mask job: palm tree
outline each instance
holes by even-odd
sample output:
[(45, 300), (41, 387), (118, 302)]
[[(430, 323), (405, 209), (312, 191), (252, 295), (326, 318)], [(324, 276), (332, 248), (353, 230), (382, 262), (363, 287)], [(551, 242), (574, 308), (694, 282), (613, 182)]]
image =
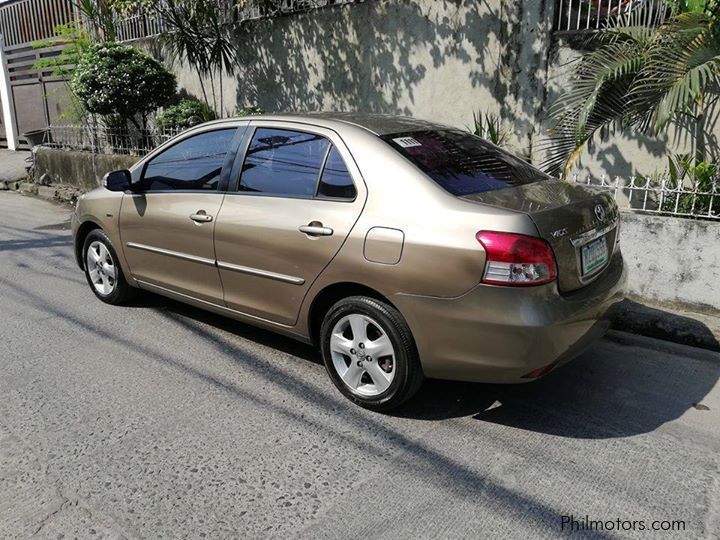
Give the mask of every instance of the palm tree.
[(618, 17), (614, 25), (595, 34), (587, 40), (587, 50), (573, 66), (569, 84), (547, 113), (551, 123), (550, 136), (542, 145), (548, 153), (542, 167), (550, 173), (567, 175), (588, 144), (598, 134), (612, 129), (631, 130), (653, 135), (665, 130), (671, 123), (690, 129), (695, 143), (695, 158), (700, 161), (706, 158), (705, 133), (715, 115), (712, 106), (719, 96), (720, 68), (720, 15), (717, 2), (707, 2), (700, 10), (673, 13), (660, 27), (650, 28), (640, 22), (644, 20), (641, 10)]
[[(149, 0), (111, 0), (113, 5), (122, 13), (128, 14), (142, 10), (147, 14), (158, 16), (162, 20), (165, 30), (160, 37), (161, 42), (165, 45), (173, 58), (177, 60), (185, 60), (196, 72), (205, 104), (221, 117), (224, 113), (224, 100), (222, 80), (223, 73), (232, 73), (235, 68), (237, 54), (228, 15), (231, 13), (230, 2), (215, 0), (164, 0), (160, 3)], [(220, 93), (219, 109), (215, 95), (215, 79), (217, 75)], [(205, 84), (206, 77), (211, 85), (212, 102), (211, 106)]]

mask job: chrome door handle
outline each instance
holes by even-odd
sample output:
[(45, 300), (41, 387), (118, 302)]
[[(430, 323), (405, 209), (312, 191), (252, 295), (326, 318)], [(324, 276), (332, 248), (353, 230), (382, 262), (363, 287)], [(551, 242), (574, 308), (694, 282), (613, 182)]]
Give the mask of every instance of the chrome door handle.
[(197, 213), (189, 216), (190, 219), (198, 223), (205, 223), (213, 221), (213, 217), (204, 213)]
[(313, 222), (312, 224), (304, 225), (299, 227), (299, 231), (308, 235), (313, 236), (331, 236), (334, 232), (332, 228), (322, 226), (322, 224), (315, 224), (318, 222)]

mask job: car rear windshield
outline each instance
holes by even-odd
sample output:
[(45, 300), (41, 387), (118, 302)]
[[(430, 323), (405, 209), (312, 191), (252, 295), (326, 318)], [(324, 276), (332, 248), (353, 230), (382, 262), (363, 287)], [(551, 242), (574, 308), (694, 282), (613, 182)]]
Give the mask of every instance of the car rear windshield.
[(459, 130), (446, 130), (418, 131), (385, 135), (380, 137), (422, 170), (444, 189), (454, 195), (459, 196), (508, 188), (549, 179), (547, 175), (524, 161), (476, 136)]

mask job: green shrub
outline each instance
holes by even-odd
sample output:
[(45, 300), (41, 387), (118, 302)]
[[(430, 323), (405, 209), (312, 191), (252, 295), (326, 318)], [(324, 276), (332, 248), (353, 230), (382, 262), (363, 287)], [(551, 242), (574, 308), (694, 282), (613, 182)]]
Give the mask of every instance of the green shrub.
[(216, 119), (216, 116), (206, 103), (193, 99), (183, 99), (177, 104), (166, 108), (157, 116), (156, 121), (157, 126), (161, 128), (184, 129), (208, 121)]
[(71, 88), (88, 112), (104, 115), (116, 114), (123, 119), (132, 121), (137, 127), (136, 116), (140, 115), (144, 120), (148, 114), (166, 102), (175, 94), (176, 77), (159, 62), (137, 48), (113, 43), (102, 43), (90, 46), (81, 56), (71, 78)]
[(242, 117), (244, 116), (248, 116), (264, 114), (265, 111), (257, 105), (253, 105), (241, 108), (239, 106), (236, 110), (236, 116)]
[(494, 144), (501, 147), (507, 144), (509, 137), (509, 132), (503, 128), (501, 118), (497, 115), (490, 113), (473, 113), (473, 119), (474, 127), (470, 130), (473, 134)]

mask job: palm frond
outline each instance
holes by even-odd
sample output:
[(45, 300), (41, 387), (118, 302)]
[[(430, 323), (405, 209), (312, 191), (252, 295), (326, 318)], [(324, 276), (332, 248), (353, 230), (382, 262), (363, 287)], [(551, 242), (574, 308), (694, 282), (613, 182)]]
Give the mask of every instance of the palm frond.
[(587, 40), (587, 50), (574, 65), (566, 89), (549, 109), (548, 117), (551, 121), (548, 138), (538, 146), (547, 153), (541, 166), (551, 174), (566, 173), (597, 133), (613, 127), (621, 129), (633, 128), (645, 132), (657, 132), (678, 119), (698, 118), (692, 115), (712, 91), (717, 94), (720, 85), (720, 25), (717, 5), (710, 10), (677, 14), (658, 28), (649, 28), (637, 23), (641, 14), (617, 18), (617, 26), (603, 30)]

